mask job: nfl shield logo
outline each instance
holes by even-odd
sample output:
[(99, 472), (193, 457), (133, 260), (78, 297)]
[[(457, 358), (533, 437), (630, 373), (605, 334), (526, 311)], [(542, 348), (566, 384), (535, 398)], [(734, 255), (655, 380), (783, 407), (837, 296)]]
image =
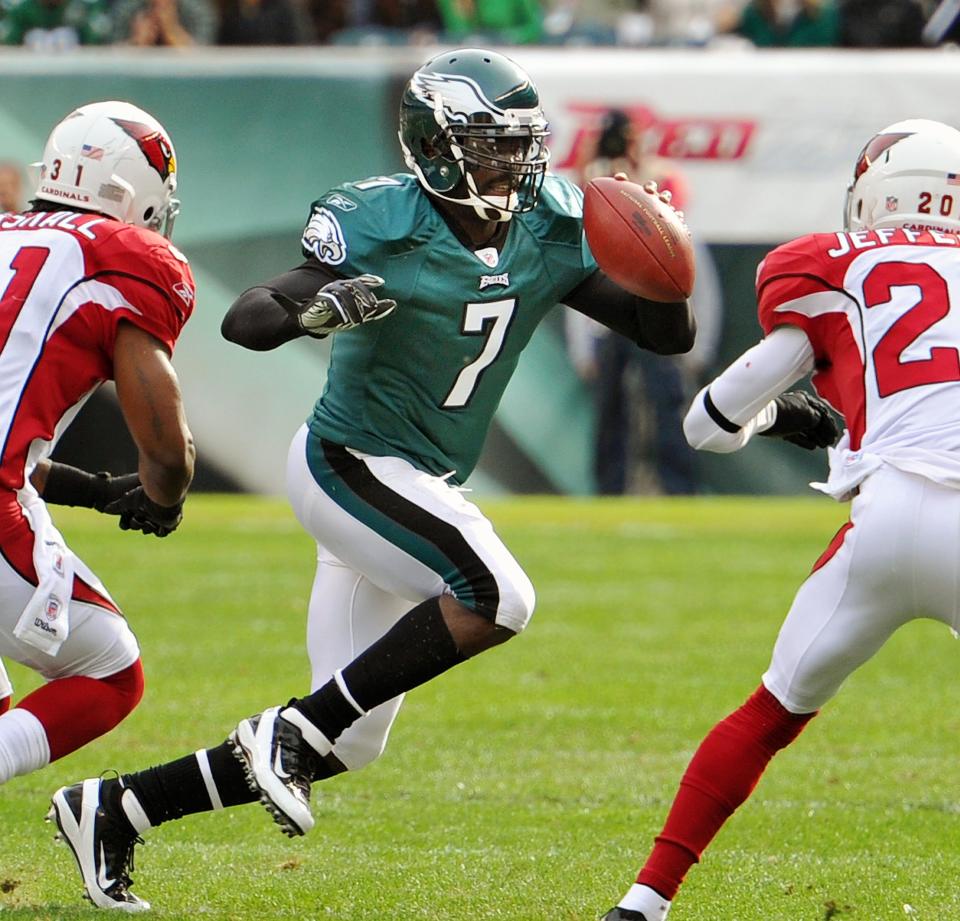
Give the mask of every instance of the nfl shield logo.
[(61, 601), (54, 595), (50, 595), (46, 603), (44, 612), (48, 620), (52, 621), (57, 619), (61, 609)]
[(893, 196), (887, 196), (885, 202), (885, 207), (888, 212), (894, 212), (898, 210), (898, 201), (897, 197)]

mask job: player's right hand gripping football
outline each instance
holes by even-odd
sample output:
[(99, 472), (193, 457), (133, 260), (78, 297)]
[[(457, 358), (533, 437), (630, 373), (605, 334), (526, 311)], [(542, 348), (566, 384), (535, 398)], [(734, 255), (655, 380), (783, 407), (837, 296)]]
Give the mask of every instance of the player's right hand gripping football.
[(103, 511), (108, 514), (115, 514), (120, 516), (119, 527), (123, 530), (135, 530), (161, 537), (165, 537), (176, 529), (182, 520), (183, 501), (171, 506), (163, 506), (152, 501), (146, 494), (142, 486), (138, 486), (104, 507)]
[(776, 398), (777, 416), (772, 426), (759, 434), (781, 438), (808, 450), (812, 450), (831, 446), (835, 444), (840, 434), (840, 429), (829, 405), (823, 400), (804, 391), (791, 391), (782, 394)]
[(395, 300), (378, 298), (372, 289), (384, 285), (384, 279), (374, 275), (365, 274), (356, 278), (337, 280), (324, 285), (312, 298), (304, 302), (297, 302), (277, 292), (273, 292), (274, 299), (290, 313), (304, 332), (315, 337), (323, 337), (332, 333), (353, 328), (363, 323), (381, 319), (391, 313), (397, 306)]

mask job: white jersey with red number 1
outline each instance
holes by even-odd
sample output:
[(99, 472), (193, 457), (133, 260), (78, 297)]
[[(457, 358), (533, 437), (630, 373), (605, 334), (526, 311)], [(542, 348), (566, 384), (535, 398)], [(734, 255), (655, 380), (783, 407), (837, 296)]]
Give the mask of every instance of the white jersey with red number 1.
[(171, 351), (194, 305), (194, 283), (187, 261), (166, 239), (156, 233), (95, 215), (59, 211), (0, 215), (0, 549), (18, 572), (31, 582), (37, 582), (29, 547), (33, 539), (21, 507), (33, 491), (26, 480), (35, 463), (47, 455), (85, 400), (102, 382), (113, 378), (113, 351), (119, 321), (134, 323), (165, 344)]
[(781, 246), (768, 255), (758, 270), (757, 287), (760, 322), (766, 334), (783, 324), (803, 328), (813, 348), (815, 363), (813, 383), (818, 393), (844, 416), (848, 430), (831, 456), (831, 474), (826, 491), (839, 497), (884, 463), (960, 489), (960, 237), (954, 234), (896, 229), (871, 231), (810, 235)]

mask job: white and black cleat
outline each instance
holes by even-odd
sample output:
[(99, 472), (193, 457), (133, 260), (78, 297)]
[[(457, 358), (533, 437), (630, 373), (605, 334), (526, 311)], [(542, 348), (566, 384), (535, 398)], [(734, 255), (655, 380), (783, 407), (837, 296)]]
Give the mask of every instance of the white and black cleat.
[(46, 820), (56, 822), (60, 837), (69, 846), (78, 864), (87, 898), (97, 907), (134, 913), (149, 911), (150, 903), (131, 893), (134, 845), (144, 843), (142, 839), (104, 811), (100, 800), (101, 780), (87, 779), (80, 783), (63, 787), (54, 794)]
[(600, 921), (647, 921), (646, 915), (638, 911), (617, 906), (608, 912)]
[(241, 721), (229, 738), (234, 744), (234, 753), (244, 768), (247, 781), (252, 792), (259, 794), (260, 800), (286, 835), (292, 837), (304, 835), (315, 825), (310, 806), (310, 791), (317, 755), (305, 741), (299, 728), (281, 717), (279, 705)]

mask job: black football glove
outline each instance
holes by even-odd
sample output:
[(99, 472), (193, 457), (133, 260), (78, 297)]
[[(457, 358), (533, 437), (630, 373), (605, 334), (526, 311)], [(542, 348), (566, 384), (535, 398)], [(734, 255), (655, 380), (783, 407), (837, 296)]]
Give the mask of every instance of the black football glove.
[(379, 299), (371, 289), (384, 285), (384, 278), (365, 274), (353, 279), (336, 280), (325, 285), (311, 298), (303, 302), (297, 302), (279, 292), (272, 292), (273, 297), (296, 321), (300, 328), (310, 335), (318, 338), (336, 332), (353, 328), (363, 323), (383, 318), (396, 309), (396, 301), (391, 299)]
[(177, 528), (182, 519), (182, 501), (172, 506), (162, 506), (152, 501), (146, 494), (142, 486), (137, 486), (104, 508), (104, 513), (120, 515), (119, 527), (123, 530), (135, 530), (161, 537), (165, 537)]
[(140, 479), (137, 473), (114, 476), (104, 472), (98, 472), (95, 476), (99, 484), (95, 488), (95, 495), (92, 507), (99, 512), (106, 513), (107, 507), (125, 494), (140, 486)]
[(42, 497), (47, 503), (92, 508), (103, 513), (106, 506), (141, 484), (137, 473), (114, 476), (106, 472), (91, 473), (60, 462), (51, 462), (46, 478)]
[(776, 398), (777, 416), (773, 426), (758, 434), (765, 436), (778, 437), (808, 450), (827, 447), (835, 444), (840, 434), (840, 428), (829, 405), (823, 400), (804, 391), (791, 391), (782, 394)]

